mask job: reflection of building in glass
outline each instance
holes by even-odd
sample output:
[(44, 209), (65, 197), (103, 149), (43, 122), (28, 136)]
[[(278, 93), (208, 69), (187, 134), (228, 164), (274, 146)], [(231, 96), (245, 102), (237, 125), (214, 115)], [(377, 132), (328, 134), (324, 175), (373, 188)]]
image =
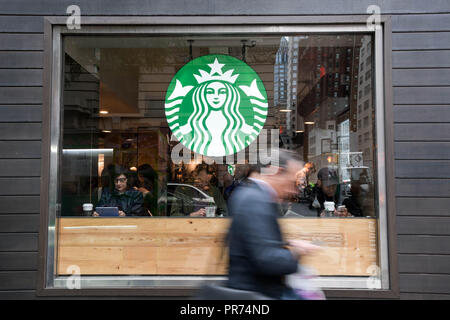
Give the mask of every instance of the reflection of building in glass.
[(296, 130), (297, 104), (297, 98), (298, 90), (297, 86), (298, 82), (299, 62), (298, 58), (299, 48), (299, 42), (306, 37), (300, 36), (294, 37), (283, 37), (280, 42), (280, 47), (276, 56), (276, 62), (274, 68), (274, 105), (277, 106), (280, 112), (279, 125), (283, 126), (286, 130), (282, 130), (281, 138), (284, 142), (286, 148), (292, 148), (292, 138)]
[(359, 64), (358, 81), (359, 87), (357, 101), (357, 128), (356, 132), (357, 138), (357, 142), (353, 145), (357, 146), (354, 151), (362, 152), (364, 162), (364, 166), (368, 166), (373, 173), (373, 168), (374, 130), (374, 112), (372, 94), (372, 63), (371, 44), (370, 37), (366, 36), (361, 41), (362, 44), (359, 56)]
[(280, 46), (276, 54), (276, 58), (274, 68), (274, 106), (286, 106), (287, 92), (287, 75), (288, 53), (288, 42), (286, 37), (282, 37), (280, 42)]
[(289, 37), (290, 41), (289, 49), (288, 70), (287, 104), (288, 108), (291, 112), (286, 113), (287, 133), (289, 139), (289, 143), (288, 148), (292, 150), (292, 137), (295, 129), (295, 122), (297, 107), (297, 103), (296, 99), (297, 95), (297, 86), (298, 70), (299, 66), (298, 62), (299, 42), (303, 37), (297, 37)]
[(290, 93), (290, 77), (292, 42), (290, 37), (282, 37), (280, 41), (280, 45), (276, 54), (276, 58), (274, 68), (274, 105), (277, 111), (275, 116), (277, 125), (280, 129), (281, 138), (284, 144), (289, 144), (287, 139), (286, 130), (289, 126), (288, 115), (286, 115), (286, 110), (289, 109)]
[[(303, 148), (304, 157), (310, 159), (314, 156), (316, 166), (337, 165), (338, 153), (351, 151), (341, 149), (342, 145), (348, 146), (353, 144), (351, 140), (352, 132), (356, 130), (357, 94), (358, 84), (357, 80), (359, 54), (358, 37), (330, 36), (316, 37), (314, 41), (306, 39), (300, 41), (298, 64), (302, 67), (298, 75), (297, 98), (297, 116), (304, 121)], [(340, 132), (345, 128), (346, 132)], [(330, 157), (330, 153), (336, 156)]]
[(338, 142), (339, 160), (339, 165), (341, 169), (341, 178), (343, 182), (350, 180), (350, 172), (344, 169), (347, 165), (348, 161), (348, 157), (345, 156), (350, 154), (350, 120), (344, 120), (339, 124), (338, 131), (338, 139), (337, 137)]
[(323, 129), (319, 127), (315, 127), (309, 131), (309, 140), (308, 147), (309, 145), (308, 154), (308, 160), (312, 160), (314, 157), (319, 156), (324, 153), (331, 153), (331, 148), (333, 144), (336, 144), (336, 132), (334, 126), (334, 121), (328, 121), (328, 125), (327, 128)]

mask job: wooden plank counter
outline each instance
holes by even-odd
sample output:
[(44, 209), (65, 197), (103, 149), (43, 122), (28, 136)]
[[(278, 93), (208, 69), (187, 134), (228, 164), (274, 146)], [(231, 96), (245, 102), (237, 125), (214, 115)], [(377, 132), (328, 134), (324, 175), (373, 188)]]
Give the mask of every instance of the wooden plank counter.
[[(61, 275), (71, 273), (66, 270), (73, 264), (79, 267), (82, 275), (191, 275), (226, 274), (227, 260), (219, 258), (222, 252), (223, 242), (230, 220), (222, 218), (71, 218), (63, 217), (58, 219), (58, 232), (57, 273)], [(301, 259), (303, 263), (314, 268), (322, 275), (369, 276), (367, 268), (377, 262), (376, 235), (376, 219), (366, 218), (284, 218), (279, 220), (285, 239), (300, 239), (320, 241), (325, 248), (318, 255)]]

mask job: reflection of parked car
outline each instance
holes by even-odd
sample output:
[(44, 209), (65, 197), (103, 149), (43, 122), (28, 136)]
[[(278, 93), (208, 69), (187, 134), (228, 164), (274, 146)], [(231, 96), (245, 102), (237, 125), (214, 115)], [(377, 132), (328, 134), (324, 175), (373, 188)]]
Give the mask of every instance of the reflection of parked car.
[(207, 216), (215, 216), (217, 206), (215, 204), (214, 198), (209, 196), (204, 192), (196, 187), (188, 184), (168, 183), (167, 186), (167, 211), (168, 215), (171, 215), (172, 209), (173, 207), (180, 208), (185, 208), (184, 214), (197, 211), (201, 208), (205, 208), (207, 212)]

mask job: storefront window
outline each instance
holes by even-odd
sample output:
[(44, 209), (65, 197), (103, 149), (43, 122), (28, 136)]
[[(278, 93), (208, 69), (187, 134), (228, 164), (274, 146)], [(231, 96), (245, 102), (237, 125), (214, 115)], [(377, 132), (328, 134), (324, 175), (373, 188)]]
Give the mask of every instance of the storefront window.
[[(304, 261), (325, 277), (346, 277), (357, 280), (371, 278), (380, 262), (377, 229), (379, 215), (377, 189), (377, 148), (372, 75), (372, 34), (350, 33), (340, 35), (238, 36), (192, 36), (188, 37), (138, 36), (67, 36), (63, 38), (63, 72), (60, 167), (57, 201), (60, 206), (56, 233), (55, 276), (67, 276), (71, 266), (77, 266), (83, 276), (159, 276), (226, 275), (226, 262), (211, 263), (220, 253), (229, 221), (228, 202), (235, 189), (247, 175), (254, 161), (261, 161), (261, 145), (267, 145), (269, 163), (276, 147), (294, 150), (306, 165), (297, 175), (297, 193), (281, 203), (280, 222), (287, 237), (299, 237), (322, 244), (325, 249), (323, 255)], [(193, 107), (192, 117), (203, 121), (203, 140), (196, 142), (194, 127), (187, 129), (181, 119), (191, 119), (191, 114), (179, 114), (176, 105), (177, 94), (192, 100), (202, 82), (211, 83), (220, 76), (218, 88), (205, 86), (205, 95), (218, 95), (218, 100), (205, 99), (207, 106), (202, 112)], [(216, 115), (222, 120), (210, 125), (208, 108), (220, 105), (220, 94), (226, 99), (236, 93), (236, 114), (229, 118), (225, 113)], [(177, 83), (175, 89), (171, 85), (178, 72), (190, 62), (204, 56), (205, 63), (198, 66), (197, 83)], [(227, 65), (228, 57), (241, 61), (257, 74), (258, 80), (245, 86), (237, 83), (247, 75), (236, 65)], [(239, 147), (222, 146), (210, 136), (213, 131), (220, 131), (224, 142), (231, 136)], [(239, 118), (242, 135), (220, 128)], [(246, 112), (249, 102), (257, 114), (249, 118)], [(210, 156), (202, 156), (198, 150), (214, 150)], [(190, 145), (186, 141), (189, 134), (194, 137)], [(202, 148), (202, 141), (210, 141)]]

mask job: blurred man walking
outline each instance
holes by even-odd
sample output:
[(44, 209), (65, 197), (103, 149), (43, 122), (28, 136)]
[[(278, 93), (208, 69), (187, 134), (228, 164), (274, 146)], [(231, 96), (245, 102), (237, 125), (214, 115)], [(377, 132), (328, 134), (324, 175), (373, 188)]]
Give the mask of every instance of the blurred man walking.
[(279, 216), (279, 203), (281, 199), (288, 197), (297, 192), (295, 185), (296, 174), (302, 167), (302, 162), (295, 159), (295, 154), (285, 150), (279, 150), (279, 165), (263, 168), (275, 174), (264, 174), (261, 167), (252, 167), (248, 183), (237, 188), (231, 197), (229, 203), (229, 209), (233, 219), (229, 233), (229, 275), (228, 286), (232, 288), (258, 292), (275, 299), (300, 299), (298, 295), (290, 288), (285, 285), (285, 276), (296, 272), (300, 256), (314, 252), (318, 247), (303, 241), (292, 241), (288, 243), (284, 242), (277, 220)]

